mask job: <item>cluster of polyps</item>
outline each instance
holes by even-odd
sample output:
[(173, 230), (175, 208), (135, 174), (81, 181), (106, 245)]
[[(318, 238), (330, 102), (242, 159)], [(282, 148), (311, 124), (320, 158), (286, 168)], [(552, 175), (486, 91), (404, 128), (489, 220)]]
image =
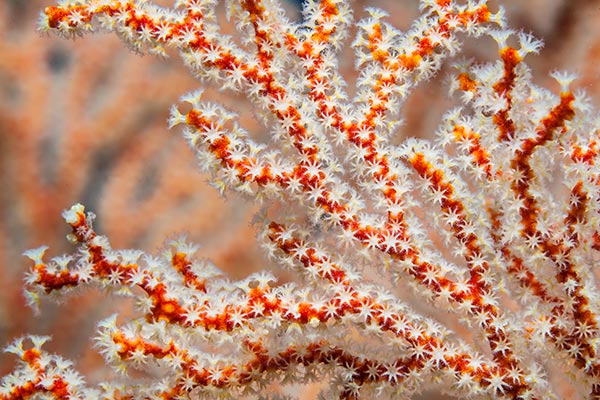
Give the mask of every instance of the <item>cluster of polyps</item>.
[[(360, 74), (354, 99), (347, 98), (337, 58), (351, 23), (351, 10), (341, 1), (306, 2), (301, 24), (291, 23), (277, 4), (270, 1), (228, 1), (228, 12), (240, 33), (239, 43), (220, 33), (213, 1), (179, 0), (171, 10), (144, 1), (78, 0), (45, 9), (40, 26), (70, 37), (100, 27), (115, 31), (134, 49), (163, 53), (167, 47), (177, 48), (188, 68), (203, 81), (246, 94), (272, 132), (273, 141), (258, 145), (224, 106), (203, 102), (201, 90), (185, 95), (186, 113), (174, 107), (169, 125), (185, 124), (184, 135), (221, 190), (236, 190), (261, 200), (291, 205), (286, 221), (262, 222), (261, 236), (272, 259), (301, 273), (297, 284), (275, 285), (271, 274), (255, 274), (240, 282), (227, 281), (213, 266), (193, 261), (194, 247), (178, 241), (159, 259), (138, 251), (116, 251), (96, 232), (80, 204), (65, 213), (79, 252), (44, 263), (40, 249), (26, 253), (36, 263), (26, 280), (32, 304), (42, 295), (92, 283), (117, 288), (137, 297), (143, 317), (120, 326), (113, 319), (100, 323), (97, 343), (108, 364), (124, 371), (160, 366), (153, 384), (104, 385), (97, 392), (83, 388), (80, 379), (63, 360), (41, 352), (39, 338), (26, 350), (20, 340), (10, 348), (22, 358), (22, 366), (4, 380), (2, 394), (8, 398), (40, 393), (135, 398), (192, 398), (199, 395), (260, 393), (270, 382), (301, 383), (330, 379), (329, 390), (346, 399), (371, 393), (406, 396), (441, 382), (449, 393), (471, 397), (552, 398), (560, 388), (548, 379), (548, 369), (561, 371), (581, 396), (600, 397), (600, 366), (597, 354), (599, 305), (592, 267), (600, 244), (598, 229), (598, 124), (583, 95), (569, 91), (570, 75), (554, 73), (562, 92), (557, 96), (533, 84), (523, 57), (541, 47), (534, 38), (505, 29), (501, 11), (492, 15), (484, 1), (421, 1), (422, 14), (409, 31), (401, 32), (384, 21), (385, 13), (373, 9), (359, 24), (354, 46)], [(489, 35), (498, 42), (500, 59), (494, 64), (461, 63), (450, 87), (461, 94), (462, 106), (446, 113), (434, 140), (406, 139), (396, 146), (401, 105), (414, 88), (437, 72), (445, 59), (459, 52), (458, 34)], [(438, 321), (408, 307), (417, 295), (456, 316)], [(464, 341), (450, 327), (453, 318), (480, 332)], [(393, 277), (387, 286), (373, 283), (383, 277)], [(406, 296), (406, 282), (417, 291)], [(506, 44), (516, 36), (517, 48)], [(565, 188), (555, 189), (555, 179)]]

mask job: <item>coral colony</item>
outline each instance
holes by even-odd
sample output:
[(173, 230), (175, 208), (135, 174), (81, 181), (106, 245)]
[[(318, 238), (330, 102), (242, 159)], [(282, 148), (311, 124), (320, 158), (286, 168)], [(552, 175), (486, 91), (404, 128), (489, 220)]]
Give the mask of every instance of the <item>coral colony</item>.
[[(39, 28), (68, 38), (98, 31), (113, 31), (134, 51), (163, 55), (177, 51), (190, 72), (203, 83), (246, 95), (271, 137), (259, 144), (227, 106), (202, 100), (202, 89), (182, 96), (182, 104), (172, 108), (169, 126), (179, 126), (213, 184), (223, 191), (236, 191), (267, 206), (286, 205), (286, 215), (266, 213), (257, 219), (258, 235), (274, 265), (284, 265), (298, 275), (293, 283), (277, 283), (269, 271), (232, 282), (210, 263), (194, 258), (197, 247), (182, 240), (171, 241), (159, 256), (136, 250), (115, 250), (92, 226), (93, 215), (78, 203), (62, 214), (72, 229), (69, 239), (77, 248), (73, 253), (45, 261), (45, 246), (25, 253), (34, 263), (26, 278), (26, 296), (33, 307), (48, 296), (92, 286), (137, 299), (139, 318), (117, 322), (117, 316), (99, 322), (95, 344), (108, 366), (124, 375), (99, 385), (86, 384), (71, 362), (42, 349), (47, 337), (29, 336), (14, 341), (7, 349), (19, 359), (12, 373), (2, 379), (0, 399), (184, 399), (246, 396), (280, 398), (294, 393), (271, 394), (274, 387), (316, 385), (324, 398), (406, 398), (431, 388), (459, 398), (553, 399), (567, 394), (573, 398), (600, 398), (599, 302), (594, 267), (600, 250), (599, 215), (599, 122), (584, 94), (570, 91), (571, 74), (554, 72), (559, 94), (535, 85), (524, 59), (540, 49), (541, 41), (507, 27), (502, 8), (491, 10), (485, 1), (421, 0), (420, 15), (406, 32), (394, 28), (384, 10), (367, 9), (367, 17), (355, 23), (350, 6), (342, 0), (304, 1), (301, 22), (292, 22), (275, 0), (228, 0), (225, 17), (216, 13), (217, 0), (178, 0), (168, 9), (144, 0), (64, 0), (42, 12)], [(401, 109), (416, 87), (435, 76), (443, 65), (453, 67), (448, 83), (458, 106), (447, 111), (429, 140), (401, 129)], [(495, 62), (459, 61), (462, 39), (492, 37), (499, 47)], [(340, 70), (341, 50), (351, 45), (358, 75), (350, 97)], [(219, 22), (227, 18), (236, 28), (234, 36), (225, 35)]]

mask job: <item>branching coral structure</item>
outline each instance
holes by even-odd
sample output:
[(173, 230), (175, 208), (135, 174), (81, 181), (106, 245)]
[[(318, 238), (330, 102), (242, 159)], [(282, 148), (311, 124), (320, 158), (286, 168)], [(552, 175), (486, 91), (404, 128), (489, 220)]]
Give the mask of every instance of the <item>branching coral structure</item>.
[[(182, 96), (182, 104), (171, 107), (170, 127), (183, 126), (183, 134), (214, 186), (223, 192), (236, 192), (265, 206), (255, 223), (259, 239), (272, 262), (296, 272), (297, 281), (281, 284), (267, 271), (234, 282), (209, 262), (196, 259), (197, 246), (173, 239), (159, 256), (140, 250), (116, 250), (91, 226), (95, 216), (78, 203), (63, 213), (75, 252), (45, 261), (46, 246), (25, 252), (34, 264), (26, 279), (26, 296), (33, 307), (45, 297), (92, 285), (136, 300), (139, 317), (122, 322), (116, 316), (99, 322), (95, 345), (109, 366), (128, 377), (96, 385), (86, 385), (71, 363), (42, 349), (47, 337), (31, 336), (17, 340), (7, 348), (21, 359), (15, 370), (1, 381), (0, 398), (184, 399), (226, 397), (269, 397), (271, 385), (320, 385), (325, 398), (408, 398), (432, 386), (458, 398), (553, 399), (568, 393), (572, 398), (600, 398), (599, 303), (595, 269), (600, 245), (599, 120), (585, 93), (571, 90), (572, 74), (554, 71), (558, 94), (536, 85), (524, 58), (538, 52), (542, 43), (529, 34), (508, 29), (502, 8), (493, 11), (486, 1), (421, 0), (420, 15), (406, 32), (393, 27), (384, 11), (373, 8), (355, 25), (350, 5), (340, 0), (305, 1), (300, 22), (290, 20), (278, 2), (253, 0), (227, 1), (227, 19), (238, 30), (235, 36), (224, 35), (214, 0), (177, 0), (171, 9), (143, 0), (67, 0), (44, 10), (39, 27), (69, 38), (105, 29), (116, 33), (132, 50), (164, 56), (175, 49), (191, 73), (203, 83), (246, 95), (269, 133), (268, 141), (259, 142), (241, 124), (236, 113), (225, 105), (205, 100), (201, 89)], [(458, 105), (445, 113), (436, 131), (423, 139), (402, 129), (402, 107), (412, 93), (450, 63), (454, 69), (447, 82)], [(462, 43), (467, 38), (492, 39), (498, 45), (498, 59), (490, 63), (459, 59)], [(339, 60), (350, 32), (358, 77), (351, 91), (340, 71)]]

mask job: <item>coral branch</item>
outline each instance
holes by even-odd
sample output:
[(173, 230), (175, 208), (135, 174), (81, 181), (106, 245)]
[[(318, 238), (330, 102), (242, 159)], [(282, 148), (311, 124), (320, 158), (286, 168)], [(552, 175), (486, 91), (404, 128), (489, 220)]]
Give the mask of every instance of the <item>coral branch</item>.
[[(68, 237), (78, 248), (72, 254), (44, 261), (45, 246), (24, 253), (35, 263), (26, 279), (26, 296), (33, 307), (43, 299), (93, 285), (137, 300), (138, 316), (122, 323), (115, 316), (100, 322), (95, 343), (108, 366), (134, 377), (89, 388), (62, 358), (45, 353), (40, 337), (28, 337), (33, 344), (25, 350), (22, 338), (8, 348), (20, 358), (19, 366), (3, 380), (0, 399), (23, 398), (37, 394), (56, 398), (161, 399), (263, 395), (276, 386), (328, 382), (324, 397), (348, 399), (371, 396), (407, 398), (430, 385), (459, 398), (550, 399), (577, 395), (582, 398), (600, 398), (599, 322), (600, 306), (594, 271), (600, 245), (600, 175), (597, 167), (599, 122), (583, 94), (571, 90), (572, 75), (558, 72), (551, 74), (561, 88), (557, 95), (534, 84), (525, 59), (542, 48), (533, 36), (506, 28), (502, 9), (492, 13), (486, 1), (421, 0), (420, 15), (405, 33), (386, 22), (387, 13), (370, 8), (354, 28), (351, 6), (340, 0), (306, 1), (301, 22), (291, 22), (281, 5), (272, 0), (228, 0), (226, 16), (236, 29), (235, 36), (227, 36), (215, 0), (177, 0), (172, 8), (161, 7), (148, 0), (68, 0), (44, 9), (39, 28), (70, 38), (103, 29), (115, 32), (132, 50), (167, 55), (177, 50), (187, 68), (204, 83), (245, 96), (271, 135), (263, 144), (227, 106), (205, 101), (202, 88), (187, 94), (171, 110), (169, 126), (183, 126), (183, 134), (213, 184), (223, 192), (236, 191), (266, 207), (256, 223), (258, 235), (274, 265), (286, 266), (298, 277), (294, 283), (278, 284), (271, 273), (257, 273), (233, 282), (209, 262), (197, 260), (198, 248), (182, 240), (172, 240), (158, 257), (139, 250), (116, 250), (91, 227), (94, 216), (77, 203), (62, 215), (73, 231)], [(444, 115), (434, 136), (417, 139), (400, 125), (405, 100), (451, 62), (457, 71), (448, 78), (458, 106)], [(497, 62), (455, 61), (463, 41), (484, 36), (498, 44)], [(350, 30), (357, 31), (352, 46), (359, 72), (353, 99), (348, 95), (340, 58)]]

